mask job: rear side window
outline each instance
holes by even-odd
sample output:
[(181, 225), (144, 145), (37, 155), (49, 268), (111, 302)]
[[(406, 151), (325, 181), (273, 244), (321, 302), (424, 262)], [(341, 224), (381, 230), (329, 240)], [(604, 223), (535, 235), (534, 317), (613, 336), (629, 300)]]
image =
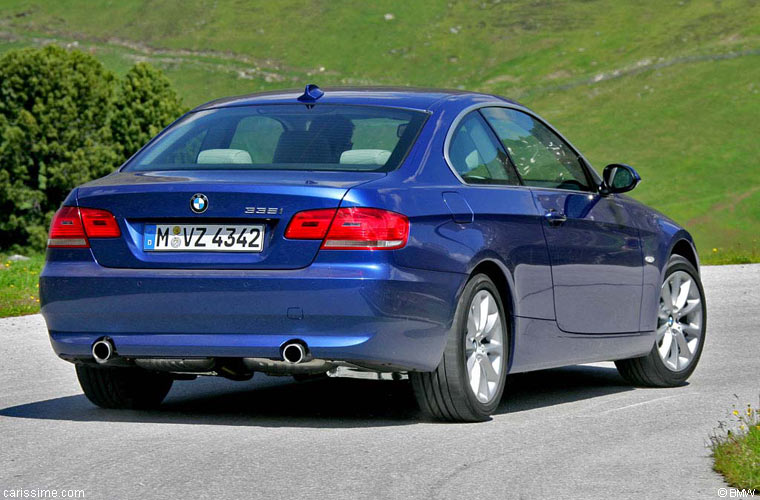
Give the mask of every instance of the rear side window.
[(452, 136), (449, 146), (448, 154), (453, 167), (465, 182), (473, 184), (496, 184), (517, 185), (519, 181), (508, 160), (489, 128), (476, 110), (467, 115), (457, 126)]
[(506, 108), (483, 108), (481, 111), (501, 140), (525, 185), (539, 187), (575, 190), (589, 190), (589, 182), (585, 171), (577, 154), (560, 138), (544, 124), (523, 112)]
[(124, 169), (129, 171), (236, 169), (368, 171), (389, 171), (398, 167), (410, 149), (428, 115), (418, 111), (368, 106), (286, 104), (233, 107), (207, 110), (192, 113), (173, 126), (142, 151)]

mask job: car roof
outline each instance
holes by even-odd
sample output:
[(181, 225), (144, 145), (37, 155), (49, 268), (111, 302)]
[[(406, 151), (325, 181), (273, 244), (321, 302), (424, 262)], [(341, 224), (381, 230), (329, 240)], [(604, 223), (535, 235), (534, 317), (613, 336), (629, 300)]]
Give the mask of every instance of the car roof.
[[(325, 94), (315, 102), (322, 104), (334, 104), (373, 105), (422, 110), (430, 110), (433, 105), (443, 100), (455, 100), (462, 104), (481, 102), (486, 98), (494, 99), (518, 104), (502, 97), (488, 94), (458, 90), (451, 90), (405, 87), (326, 87), (321, 89)], [(299, 104), (298, 97), (305, 93), (303, 89), (292, 89), (288, 90), (271, 91), (217, 99), (196, 107), (194, 111), (220, 107), (226, 107), (265, 104)]]

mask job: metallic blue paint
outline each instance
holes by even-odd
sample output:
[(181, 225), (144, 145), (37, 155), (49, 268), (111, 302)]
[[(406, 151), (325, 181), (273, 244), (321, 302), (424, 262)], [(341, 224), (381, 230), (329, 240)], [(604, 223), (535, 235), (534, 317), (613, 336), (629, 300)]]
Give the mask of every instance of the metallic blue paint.
[[(306, 267), (312, 262), (320, 246), (319, 241), (282, 239), (287, 223), (295, 213), (302, 210), (337, 207), (348, 189), (384, 176), (381, 172), (323, 172), (315, 173), (292, 171), (214, 171), (146, 172), (119, 172), (80, 187), (77, 196), (79, 206), (105, 209), (115, 214), (125, 238), (93, 240), (91, 244), (95, 259), (104, 267), (127, 268), (154, 268), (259, 269), (290, 269)], [(141, 245), (145, 222), (213, 222), (222, 219), (229, 223), (264, 222), (267, 226), (264, 250), (260, 253), (205, 253), (201, 252), (167, 253), (144, 252)], [(201, 214), (193, 213), (188, 202), (196, 192), (208, 196), (209, 208)], [(265, 207), (282, 208), (282, 213), (265, 216), (245, 213), (245, 208), (253, 205)]]
[(611, 196), (546, 189), (534, 189), (533, 193), (537, 205), (542, 212), (554, 211), (567, 217), (567, 221), (559, 225), (543, 224), (553, 272), (554, 301), (557, 323), (562, 330), (574, 333), (614, 333), (637, 332), (639, 327), (643, 272), (639, 232), (622, 199)]
[[(327, 89), (317, 104), (360, 104), (425, 110), (431, 115), (401, 167), (388, 173), (289, 171), (244, 171), (118, 172), (74, 189), (64, 204), (107, 209), (117, 217), (123, 238), (91, 241), (92, 249), (49, 249), (39, 284), (42, 308), (55, 352), (69, 360), (89, 358), (91, 344), (102, 335), (111, 337), (122, 356), (171, 356), (278, 357), (281, 344), (294, 338), (306, 342), (315, 357), (368, 363), (390, 369), (431, 370), (439, 363), (461, 291), (473, 269), (486, 262), (503, 274), (505, 305), (512, 315), (510, 372), (643, 355), (653, 347), (659, 289), (667, 259), (678, 241), (694, 246), (690, 235), (671, 220), (627, 196), (514, 186), (464, 185), (448, 166), (444, 154), (445, 138), (458, 116), (483, 105), (525, 108), (497, 96), (461, 92), (396, 89)], [(377, 207), (405, 214), (411, 220), (408, 246), (396, 251), (319, 251), (319, 242), (283, 239), (286, 223), (299, 210), (338, 207)], [(261, 254), (187, 252), (167, 254), (145, 253), (139, 243), (147, 221), (201, 221), (264, 222), (268, 227), (268, 239)], [(214, 101), (198, 108), (297, 102), (301, 91), (260, 94)], [(208, 196), (209, 207), (203, 214), (192, 214), (188, 201), (196, 192)], [(282, 207), (281, 213), (265, 217), (244, 213), (244, 206)], [(565, 223), (553, 226), (544, 215), (553, 209), (568, 217)]]
[[(41, 298), (54, 349), (60, 354), (77, 357), (89, 357), (92, 343), (102, 336), (111, 336), (121, 356), (168, 356), (279, 357), (279, 346), (291, 339), (303, 339), (316, 357), (393, 364), (419, 369), (433, 369), (444, 346), (440, 332), (449, 328), (458, 291), (466, 279), (466, 275), (400, 268), (382, 257), (372, 262), (361, 259), (336, 264), (319, 258), (306, 269), (286, 271), (256, 270), (143, 270), (106, 268), (94, 262), (49, 261), (40, 280)], [(301, 307), (303, 319), (289, 319), (287, 310)]]

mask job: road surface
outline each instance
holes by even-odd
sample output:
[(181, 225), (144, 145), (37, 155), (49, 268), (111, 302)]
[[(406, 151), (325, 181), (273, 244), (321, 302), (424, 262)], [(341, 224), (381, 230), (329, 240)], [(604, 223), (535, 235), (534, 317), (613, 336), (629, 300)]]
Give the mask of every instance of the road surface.
[(208, 379), (176, 383), (160, 412), (108, 411), (93, 407), (80, 392), (72, 365), (58, 359), (49, 346), (43, 320), (39, 315), (0, 320), (0, 493), (23, 490), (84, 490), (84, 498), (247, 498), (413, 499), (622, 498), (717, 498), (724, 481), (712, 469), (706, 441), (721, 420), (727, 421), (733, 404), (758, 404), (760, 392), (760, 265), (704, 267), (703, 274), (708, 303), (708, 329), (702, 361), (687, 386), (673, 389), (635, 389), (623, 382), (610, 362), (510, 376), (507, 395), (491, 421), (479, 424), (442, 424), (421, 421), (407, 382), (342, 380), (295, 383), (289, 378), (256, 377), (245, 383)]

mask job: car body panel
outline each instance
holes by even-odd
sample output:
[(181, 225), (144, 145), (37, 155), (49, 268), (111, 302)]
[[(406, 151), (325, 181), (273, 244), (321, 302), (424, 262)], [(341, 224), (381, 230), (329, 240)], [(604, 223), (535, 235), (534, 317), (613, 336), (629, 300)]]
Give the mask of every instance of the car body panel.
[[(437, 364), (444, 347), (442, 332), (450, 329), (455, 299), (468, 276), (460, 274), (404, 269), (383, 261), (334, 264), (318, 260), (304, 270), (224, 270), (110, 269), (84, 258), (81, 262), (48, 261), (40, 279), (42, 308), (57, 354), (66, 357), (89, 357), (92, 342), (103, 336), (110, 336), (121, 356), (183, 356), (278, 357), (280, 345), (293, 338), (305, 341), (315, 356), (331, 359), (381, 363), (431, 371)], [(81, 253), (89, 253), (88, 249), (77, 249)]]
[[(117, 219), (125, 238), (95, 240), (91, 242), (94, 257), (102, 266), (117, 268), (274, 269), (296, 269), (308, 266), (316, 255), (320, 245), (319, 241), (289, 240), (283, 238), (287, 223), (295, 213), (306, 209), (336, 208), (349, 188), (382, 177), (386, 174), (370, 172), (310, 172), (288, 171), (280, 172), (224, 171), (178, 171), (156, 173), (120, 172), (81, 186), (77, 194), (77, 204), (82, 207), (96, 207), (110, 211)], [(261, 253), (143, 252), (143, 232), (147, 223), (197, 223), (262, 224), (266, 226), (264, 247)], [(203, 213), (195, 215), (190, 208), (191, 196), (203, 192), (208, 198), (208, 209)], [(256, 208), (264, 208), (265, 214), (257, 213)]]
[(636, 200), (630, 197), (623, 195), (619, 197), (626, 200), (626, 207), (639, 229), (641, 241), (642, 254), (644, 258), (642, 299), (640, 326), (639, 330), (644, 331), (654, 330), (656, 326), (656, 318), (661, 286), (669, 257), (673, 254), (674, 248), (678, 243), (688, 245), (691, 254), (694, 258), (693, 264), (699, 271), (699, 263), (697, 251), (692, 237), (689, 233), (668, 217)]
[[(512, 102), (500, 97), (492, 96), (464, 91), (441, 89), (419, 89), (407, 87), (325, 87), (323, 96), (318, 100), (318, 104), (358, 104), (372, 106), (387, 106), (399, 108), (434, 111), (442, 100), (458, 100), (462, 102), (471, 103), (475, 100), (496, 100)], [(303, 89), (264, 92), (242, 96), (230, 97), (214, 100), (197, 107), (194, 111), (223, 107), (258, 105), (265, 104), (293, 104), (302, 95)]]
[(349, 191), (341, 206), (383, 206), (400, 213), (410, 214), (411, 230), (407, 247), (395, 252), (394, 259), (400, 266), (443, 272), (471, 273), (476, 264), (488, 259), (496, 261), (506, 268), (515, 298), (514, 313), (521, 316), (554, 319), (551, 272), (539, 216), (529, 190), (517, 188), (469, 188), (456, 191), (476, 214), (472, 223), (457, 223), (439, 192), (421, 188), (381, 188), (382, 180)]
[(513, 359), (508, 373), (516, 373), (553, 368), (575, 364), (589, 363), (637, 357), (650, 352), (653, 344), (652, 332), (642, 332), (627, 334), (572, 334), (562, 331), (555, 321), (517, 317), (514, 328), (515, 333)]
[(634, 224), (624, 201), (614, 196), (547, 189), (532, 189), (541, 214), (553, 211), (568, 217), (565, 222), (558, 224), (543, 223), (543, 227), (550, 255), (554, 290), (554, 302), (557, 322), (561, 330), (572, 333), (627, 333), (639, 331), (642, 294), (643, 264), (638, 229)]

